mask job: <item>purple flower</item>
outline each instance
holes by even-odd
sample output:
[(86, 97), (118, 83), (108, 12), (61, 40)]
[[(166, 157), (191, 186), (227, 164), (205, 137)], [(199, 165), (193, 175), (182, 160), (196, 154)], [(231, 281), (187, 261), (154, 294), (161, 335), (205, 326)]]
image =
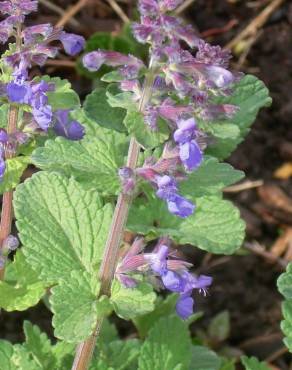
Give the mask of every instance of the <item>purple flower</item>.
[(110, 66), (135, 66), (138, 70), (144, 66), (143, 62), (137, 58), (131, 55), (127, 56), (118, 52), (112, 51), (107, 51), (100, 50), (92, 52), (86, 54), (83, 58), (83, 63), (86, 68), (90, 71), (98, 71), (103, 64)]
[(80, 140), (83, 138), (84, 134), (84, 128), (78, 121), (74, 120), (70, 120), (69, 114), (70, 110), (59, 110), (54, 113), (54, 115), (56, 120), (55, 124), (53, 128), (55, 132), (58, 136), (62, 136), (68, 139), (73, 140)]
[(7, 250), (8, 251), (13, 251), (17, 249), (19, 245), (19, 241), (17, 237), (16, 237), (11, 234), (5, 239), (4, 240), (2, 246), (2, 248)]
[(229, 60), (231, 59), (231, 54), (229, 50), (224, 50), (219, 46), (213, 46), (207, 43), (202, 40), (200, 40), (198, 44), (198, 50), (196, 54), (196, 60), (198, 63), (202, 63), (210, 65), (216, 65), (224, 68), (228, 68), (229, 64)]
[(53, 115), (52, 110), (52, 108), (48, 105), (43, 105), (45, 106), (41, 106), (38, 108), (33, 108), (32, 112), (33, 116), (39, 127), (45, 131), (47, 131), (47, 130), (51, 123)]
[(5, 160), (3, 156), (3, 154), (0, 158), (0, 181), (4, 180), (3, 179), (6, 168), (6, 165)]
[(25, 0), (12, 0), (8, 1), (1, 1), (0, 6), (0, 11), (4, 14), (15, 15), (19, 15), (19, 13), (23, 15), (26, 15), (33, 11), (37, 11), (37, 1)]
[(187, 295), (181, 295), (177, 301), (176, 306), (176, 311), (179, 316), (184, 320), (185, 320), (193, 314), (194, 310), (194, 299), (191, 297)]
[(193, 214), (195, 210), (195, 206), (192, 202), (181, 196), (177, 194), (173, 194), (166, 199), (168, 200), (166, 200), (169, 212), (173, 214), (182, 218), (184, 218), (188, 217)]
[(62, 32), (60, 39), (67, 54), (74, 56), (75, 55), (79, 53), (83, 50), (85, 44), (85, 40), (82, 36), (70, 33)]
[(31, 96), (32, 92), (30, 86), (27, 84), (21, 83), (11, 82), (7, 84), (7, 95), (10, 101), (13, 102), (19, 103), (23, 103), (27, 104)]
[(191, 171), (199, 167), (202, 162), (203, 158), (203, 156), (201, 150), (199, 146), (195, 140), (192, 140), (179, 145), (179, 152), (180, 158), (186, 169), (186, 170)]
[(8, 135), (5, 129), (0, 128), (0, 144), (5, 145), (7, 143), (8, 139)]
[(22, 35), (24, 39), (25, 44), (29, 44), (37, 41), (39, 36), (41, 36), (44, 38), (46, 38), (52, 34), (53, 30), (53, 26), (47, 23), (48, 24), (43, 24), (31, 26), (24, 29), (22, 33)]
[(138, 4), (138, 8), (141, 15), (156, 15), (159, 10), (158, 4), (157, 0), (140, 0)]
[(133, 170), (131, 168), (127, 167), (122, 167), (124, 168), (120, 168), (118, 172), (121, 182), (122, 186), (122, 190), (124, 194), (126, 194), (131, 195), (133, 192), (135, 188), (136, 184), (135, 174)]
[(168, 246), (164, 245), (160, 245), (154, 252), (149, 254), (145, 254), (145, 259), (149, 264), (152, 270), (160, 275), (164, 274), (167, 270), (167, 259), (169, 251), (169, 250)]

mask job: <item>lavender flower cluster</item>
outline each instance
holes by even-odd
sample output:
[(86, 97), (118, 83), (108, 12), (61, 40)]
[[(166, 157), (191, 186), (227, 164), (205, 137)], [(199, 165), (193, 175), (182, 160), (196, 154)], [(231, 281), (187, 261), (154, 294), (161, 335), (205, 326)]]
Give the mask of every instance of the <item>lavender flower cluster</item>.
[(192, 28), (168, 13), (174, 10), (183, 0), (139, 0), (139, 9), (141, 16), (141, 22), (133, 24), (133, 32), (138, 42), (150, 44), (150, 60), (148, 70), (141, 60), (131, 55), (124, 55), (118, 52), (98, 50), (87, 54), (83, 60), (85, 66), (91, 71), (96, 71), (104, 64), (118, 68), (120, 90), (132, 93), (132, 99), (137, 103), (143, 99), (145, 86), (141, 80), (142, 76), (151, 73), (155, 76), (152, 88), (152, 94), (143, 110), (144, 119), (148, 128), (153, 131), (158, 130), (158, 121), (163, 120), (168, 126), (172, 133), (163, 155), (156, 164), (151, 158), (147, 160), (142, 168), (137, 169), (136, 173), (152, 184), (158, 197), (166, 201), (169, 211), (182, 218), (190, 216), (195, 211), (195, 205), (179, 194), (177, 182), (199, 167), (203, 159), (203, 152), (206, 147), (206, 135), (200, 128), (201, 122), (224, 118), (231, 118), (237, 111), (239, 107), (228, 104), (218, 104), (214, 103), (216, 96), (226, 96), (232, 93), (232, 84), (240, 79), (242, 75), (228, 71), (230, 53), (217, 46), (212, 46), (200, 39)]
[(137, 274), (142, 274), (148, 278), (154, 286), (158, 288), (162, 287), (172, 292), (180, 294), (176, 304), (176, 310), (178, 314), (182, 319), (186, 319), (194, 313), (194, 300), (192, 296), (193, 290), (198, 290), (206, 295), (207, 289), (212, 283), (212, 278), (204, 275), (196, 276), (188, 271), (192, 265), (176, 257), (175, 252), (170, 250), (169, 245), (169, 240), (165, 239), (161, 239), (151, 253), (143, 253), (145, 245), (143, 238), (139, 238), (134, 241), (133, 245), (122, 253), (120, 262), (116, 271), (116, 277), (125, 287), (132, 288), (137, 285)]
[(84, 133), (82, 127), (79, 122), (70, 120), (68, 110), (53, 111), (49, 103), (47, 93), (55, 90), (54, 84), (50, 84), (42, 80), (38, 81), (29, 79), (29, 70), (33, 64), (43, 66), (48, 58), (53, 58), (57, 55), (59, 48), (51, 45), (51, 42), (60, 40), (66, 52), (70, 55), (75, 55), (83, 49), (85, 41), (83, 37), (77, 35), (64, 32), (61, 28), (55, 28), (49, 24), (44, 24), (36, 25), (22, 29), (25, 18), (29, 13), (37, 10), (38, 1), (26, 0), (10, 0), (0, 2), (0, 12), (7, 16), (0, 24), (0, 43), (6, 43), (10, 37), (15, 37), (16, 43), (4, 54), (3, 61), (11, 74), (11, 80), (7, 83), (2, 83), (0, 87), (1, 93), (1, 101), (14, 105), (24, 105), (26, 108), (23, 117), (23, 121), (26, 132), (26, 134), (17, 131), (9, 135), (3, 130), (1, 131), (0, 146), (0, 180), (3, 178), (5, 170), (5, 162), (4, 153), (7, 148), (12, 148), (16, 145), (22, 143), (29, 135), (37, 130), (47, 131), (49, 127), (54, 126), (55, 132), (72, 140), (78, 140), (82, 138)]

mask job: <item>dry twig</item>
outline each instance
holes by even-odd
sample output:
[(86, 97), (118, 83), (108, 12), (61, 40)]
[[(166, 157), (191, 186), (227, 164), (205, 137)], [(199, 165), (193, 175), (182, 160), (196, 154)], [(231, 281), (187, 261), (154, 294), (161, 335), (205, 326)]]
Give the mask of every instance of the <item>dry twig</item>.
[(74, 6), (70, 7), (66, 10), (65, 11), (63, 15), (58, 22), (57, 21), (56, 27), (62, 27), (67, 23), (68, 23), (71, 18), (76, 14), (85, 6), (87, 5), (88, 1), (89, 0), (79, 0)]
[[(40, 0), (38, 1), (49, 9), (53, 11), (61, 16), (63, 16), (65, 13), (65, 11), (60, 7), (51, 2), (52, 1), (46, 0)], [(75, 27), (79, 27), (80, 25), (80, 24), (77, 20), (72, 17), (69, 21), (68, 19), (68, 23)]]
[(248, 180), (242, 183), (231, 186), (224, 188), (224, 192), (229, 193), (235, 193), (246, 190), (259, 187), (263, 185), (264, 184), (263, 180), (252, 181)]
[(250, 243), (246, 242), (244, 245), (244, 247), (253, 253), (258, 255), (270, 262), (277, 263), (281, 268), (285, 269), (288, 263), (286, 260), (278, 257), (273, 254), (265, 249), (265, 248), (258, 243), (256, 242)]
[(253, 36), (254, 38), (260, 28), (265, 24), (271, 15), (285, 0), (273, 0), (268, 6), (249, 23), (247, 27), (243, 30), (233, 39), (226, 45), (226, 48), (233, 49), (237, 44), (246, 39)]
[(129, 23), (130, 21), (130, 20), (123, 10), (115, 0), (107, 0), (107, 1), (112, 8), (116, 13), (122, 20), (125, 23)]
[(180, 14), (188, 8), (195, 0), (186, 0), (175, 10), (175, 14), (178, 15)]

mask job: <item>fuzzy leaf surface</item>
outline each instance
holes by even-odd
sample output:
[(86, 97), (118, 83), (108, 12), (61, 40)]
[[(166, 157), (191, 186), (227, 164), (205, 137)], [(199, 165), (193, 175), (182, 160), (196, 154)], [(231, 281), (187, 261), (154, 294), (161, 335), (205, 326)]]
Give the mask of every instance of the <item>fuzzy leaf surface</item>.
[(180, 244), (191, 244), (215, 254), (231, 254), (240, 247), (244, 237), (245, 224), (240, 218), (238, 209), (230, 202), (215, 196), (199, 197), (196, 201), (197, 207), (194, 214), (186, 219), (182, 219), (169, 213), (165, 204), (161, 200), (151, 197), (151, 199), (137, 199), (132, 206), (129, 217), (127, 228), (131, 231), (147, 235), (150, 239), (164, 235), (168, 235)]
[(14, 205), (20, 239), (24, 245), (23, 252), (29, 264), (40, 273), (40, 277), (46, 282), (55, 283), (61, 278), (66, 279), (72, 270), (79, 270), (94, 273), (101, 259), (112, 215), (112, 207), (108, 204), (103, 207), (98, 193), (94, 191), (85, 191), (80, 184), (73, 179), (69, 179), (57, 173), (39, 172), (19, 186), (15, 192)]
[(27, 262), (21, 250), (18, 250), (14, 258), (14, 261), (7, 266), (5, 273), (5, 280), (0, 282), (0, 307), (8, 311), (22, 311), (37, 304), (41, 298), (45, 293), (46, 287), (44, 283), (39, 280), (38, 275)]
[(230, 165), (226, 163), (220, 163), (216, 158), (210, 157), (206, 157), (200, 167), (189, 175), (187, 180), (180, 182), (179, 186), (182, 193), (186, 196), (193, 198), (202, 197), (200, 196), (218, 194), (222, 189), (240, 180), (244, 177), (244, 172), (236, 170)]
[(2, 194), (7, 191), (9, 191), (17, 186), (24, 171), (27, 167), (30, 161), (28, 157), (21, 156), (19, 157), (11, 158), (6, 160), (6, 168), (4, 176), (1, 182), (0, 183), (0, 194)]
[(136, 288), (126, 288), (121, 285), (116, 279), (112, 285), (111, 296), (110, 300), (113, 305), (115, 311), (117, 315), (127, 320), (135, 317), (136, 316), (142, 315), (152, 311), (154, 308), (154, 304), (156, 296), (151, 285), (147, 283), (142, 282), (138, 284)]
[(277, 282), (278, 288), (281, 294), (285, 297), (285, 301), (282, 304), (282, 312), (284, 320), (281, 323), (281, 329), (285, 336), (284, 341), (285, 344), (292, 354), (292, 287), (292, 262), (287, 267), (286, 272), (280, 275)]
[(265, 362), (260, 362), (257, 358), (253, 357), (247, 358), (249, 357), (244, 356), (240, 358), (243, 365), (244, 365), (246, 370), (271, 370)]
[(215, 352), (205, 347), (201, 346), (193, 346), (191, 351), (192, 355), (190, 370), (219, 370), (221, 365), (221, 360)]
[(99, 125), (106, 128), (115, 130), (121, 132), (126, 132), (125, 126), (123, 125), (123, 121), (127, 112), (121, 108), (114, 108), (110, 106), (106, 93), (106, 89), (102, 87), (98, 87), (91, 93), (86, 97), (84, 104), (84, 108), (85, 114)]
[(88, 338), (93, 331), (98, 317), (98, 312), (99, 306), (97, 298), (99, 291), (100, 284), (95, 276), (90, 276), (87, 272), (77, 271), (72, 271), (69, 278), (60, 280), (59, 284), (52, 288), (52, 294), (50, 301), (54, 315), (53, 320), (53, 325), (55, 329), (55, 334), (58, 338), (69, 342), (78, 343)]
[(141, 113), (133, 111), (128, 111), (124, 121), (126, 128), (128, 129), (129, 135), (134, 136), (139, 143), (145, 148), (155, 148), (168, 139), (169, 135), (169, 131), (166, 124), (162, 121), (158, 122), (158, 131), (151, 131), (151, 130), (144, 121), (143, 115)]
[(191, 357), (191, 342), (189, 333), (186, 324), (181, 319), (176, 316), (170, 316), (165, 318), (160, 319), (150, 331), (148, 337), (142, 346), (139, 358), (139, 370), (163, 370), (178, 369), (185, 370), (189, 368)]
[[(262, 81), (251, 75), (246, 75), (236, 84), (232, 95), (227, 97), (221, 97), (216, 99), (216, 103), (223, 104), (232, 104), (238, 106), (239, 110), (232, 119), (219, 122), (213, 122), (207, 130), (215, 136), (217, 142), (214, 146), (210, 146), (206, 152), (221, 159), (227, 158), (230, 154), (244, 138), (247, 134), (251, 125), (254, 121), (260, 109), (265, 106), (269, 106), (271, 103), (268, 90)], [(229, 132), (229, 137), (225, 138), (227, 128), (226, 126), (220, 127), (221, 124), (231, 124), (237, 127), (240, 131), (236, 137), (230, 135), (232, 131), (231, 127), (229, 126), (228, 132)], [(217, 133), (213, 131), (216, 126)], [(235, 133), (236, 127), (233, 131)]]
[(54, 140), (48, 140), (44, 147), (39, 148), (34, 151), (31, 157), (34, 164), (41, 169), (49, 171), (58, 171), (68, 176), (72, 176), (87, 189), (96, 189), (101, 193), (105, 195), (117, 194), (120, 189), (120, 181), (118, 175), (118, 168), (124, 164), (124, 156), (127, 152), (128, 140), (125, 135), (100, 128), (99, 132), (97, 137), (86, 137), (80, 141), (70, 141), (64, 138), (59, 137)]

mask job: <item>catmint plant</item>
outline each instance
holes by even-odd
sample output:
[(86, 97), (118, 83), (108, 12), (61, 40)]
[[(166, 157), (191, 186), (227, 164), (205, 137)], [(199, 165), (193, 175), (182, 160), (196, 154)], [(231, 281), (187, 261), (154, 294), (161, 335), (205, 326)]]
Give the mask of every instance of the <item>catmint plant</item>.
[[(136, 41), (149, 46), (148, 60), (113, 50), (95, 50), (82, 56), (83, 65), (90, 71), (97, 72), (104, 64), (112, 69), (96, 82), (96, 87), (86, 98), (83, 105), (67, 81), (47, 76), (34, 76), (35, 66), (43, 66), (48, 58), (54, 58), (58, 51), (57, 43), (62, 43), (66, 53), (73, 56), (81, 52), (85, 44), (83, 38), (47, 24), (23, 27), (25, 16), (38, 8), (36, 1), (2, 1), (0, 11), (8, 17), (3, 21), (0, 36), (3, 43), (14, 40), (1, 58), (1, 114), (7, 118), (0, 132), (0, 188), (3, 194), (0, 263), (3, 279), (0, 283), (0, 307), (8, 311), (25, 310), (44, 298), (53, 314), (54, 335), (59, 341), (53, 345), (34, 325), (24, 323), (25, 343), (13, 346), (3, 341), (3, 364), (10, 355), (13, 366), (22, 362), (32, 370), (41, 366), (47, 370), (120, 369), (123, 361), (125, 369), (191, 369), (191, 351), (201, 351), (191, 343), (187, 327), (196, 317), (196, 293), (210, 294), (203, 304), (212, 303), (212, 276), (196, 274), (195, 267), (180, 252), (180, 245), (194, 246), (214, 254), (231, 254), (239, 248), (244, 237), (244, 224), (237, 209), (222, 197), (223, 188), (240, 180), (243, 173), (220, 161), (227, 157), (243, 139), (261, 107), (270, 104), (267, 88), (257, 78), (232, 71), (229, 66), (230, 52), (202, 41), (192, 28), (171, 14), (182, 1), (178, 0), (142, 0), (138, 2), (140, 21), (131, 26)], [(113, 313), (126, 320), (132, 320), (141, 338), (120, 341), (106, 318)], [(15, 187), (13, 203), (19, 240), (11, 235), (12, 209), (12, 191)], [(19, 185), (22, 173), (29, 164), (39, 170)], [(28, 344), (40, 337), (37, 350)], [(162, 290), (169, 294), (164, 302), (159, 296)], [(114, 363), (120, 353), (122, 363)], [(178, 336), (178, 344), (172, 340)]]

